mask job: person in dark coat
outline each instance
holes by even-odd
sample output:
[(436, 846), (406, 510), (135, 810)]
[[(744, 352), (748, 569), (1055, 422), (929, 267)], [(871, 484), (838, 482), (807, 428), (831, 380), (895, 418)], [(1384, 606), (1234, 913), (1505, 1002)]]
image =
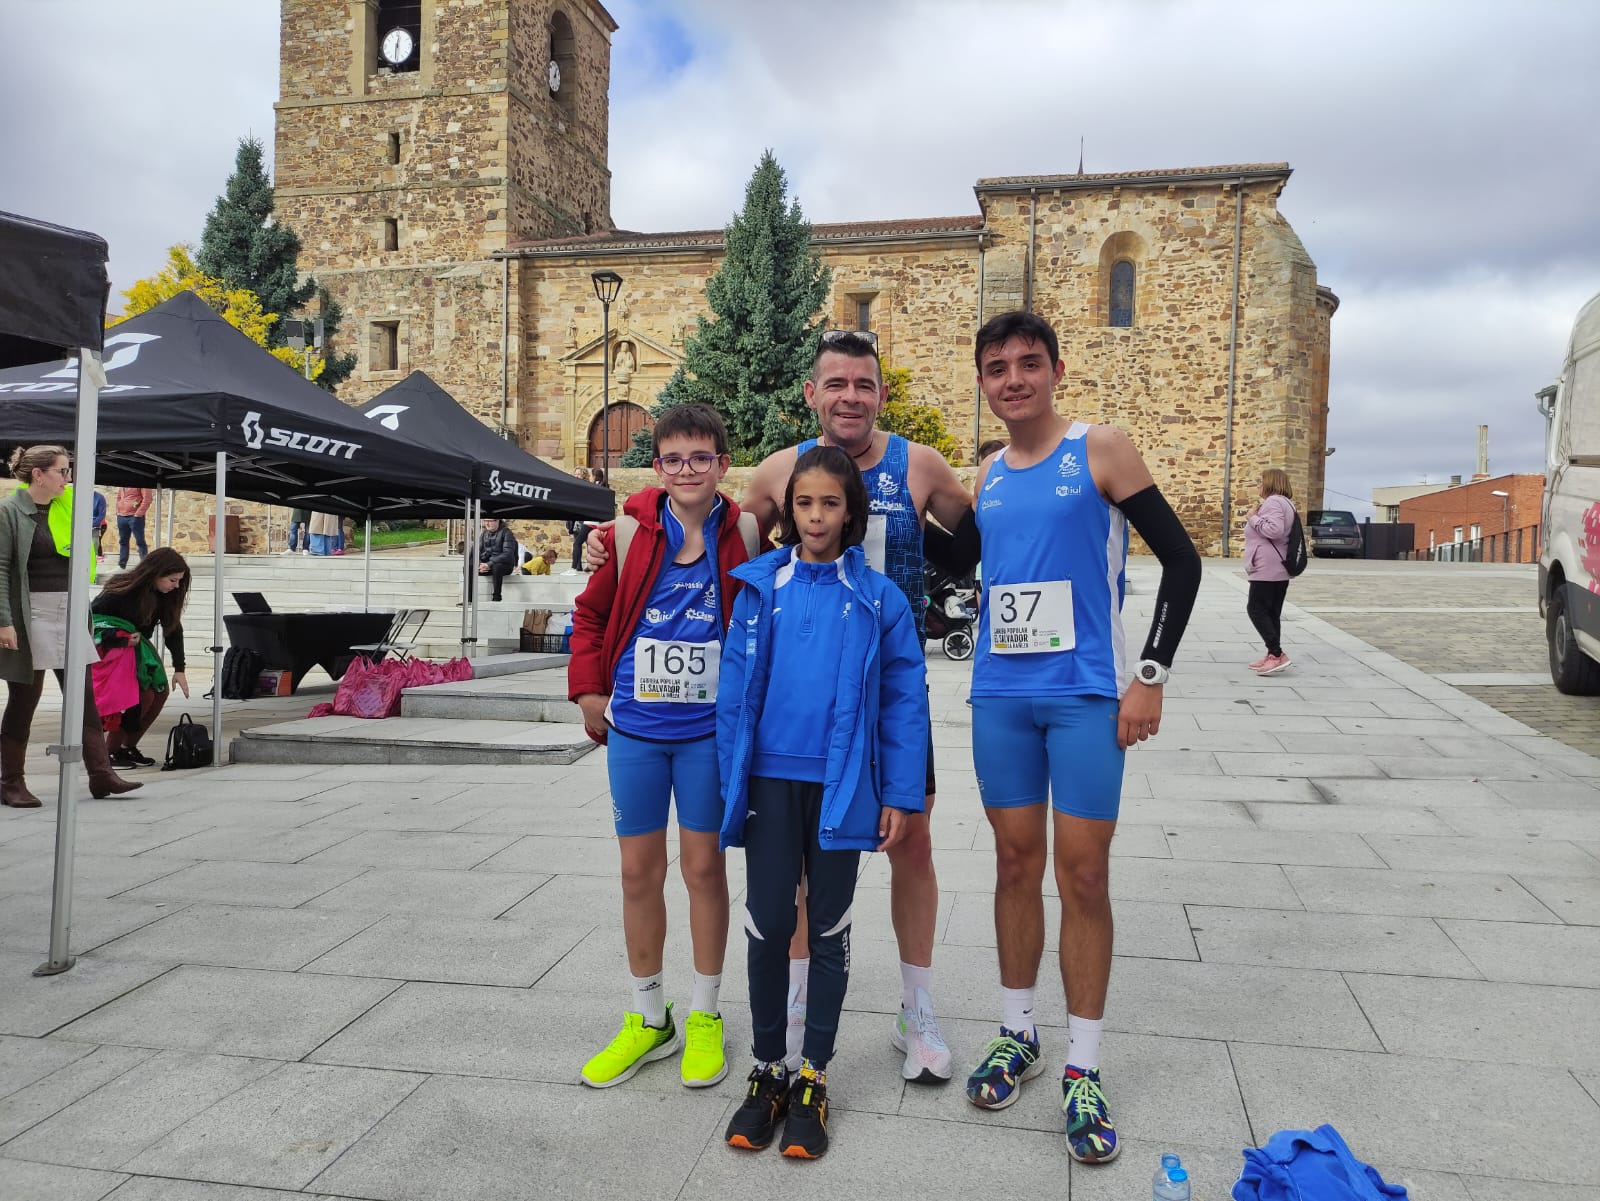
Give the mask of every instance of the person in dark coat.
[(511, 532), (500, 520), (493, 518), (484, 518), (478, 551), (478, 576), (488, 575), (492, 581), (492, 601), (502, 601), (502, 590), (504, 577), (517, 568), (518, 544)]

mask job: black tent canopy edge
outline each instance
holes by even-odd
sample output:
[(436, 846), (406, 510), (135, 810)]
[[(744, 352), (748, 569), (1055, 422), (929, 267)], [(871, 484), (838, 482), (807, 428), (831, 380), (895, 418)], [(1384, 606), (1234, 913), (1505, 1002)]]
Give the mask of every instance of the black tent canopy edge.
[(55, 359), (81, 347), (99, 351), (103, 345), (105, 313), (110, 288), (106, 265), (109, 250), (103, 237), (0, 211), (0, 284), (0, 368)]

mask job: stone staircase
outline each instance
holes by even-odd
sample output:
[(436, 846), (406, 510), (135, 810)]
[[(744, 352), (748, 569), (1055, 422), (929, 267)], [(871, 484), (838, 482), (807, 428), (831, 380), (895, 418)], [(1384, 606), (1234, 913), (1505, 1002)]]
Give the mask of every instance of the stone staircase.
[(409, 689), (403, 693), (401, 716), (380, 720), (334, 717), (295, 720), (246, 729), (229, 744), (232, 763), (400, 764), (415, 765), (494, 764), (528, 765), (572, 763), (595, 747), (584, 732), (578, 707), (567, 700), (565, 656), (512, 654), (477, 660), (478, 677), (470, 681)]
[[(441, 553), (436, 546), (400, 551), (378, 551), (372, 555), (370, 609), (427, 608), (431, 613), (417, 641), (421, 654), (434, 659), (461, 655), (462, 597), (460, 558)], [(343, 556), (275, 555), (224, 555), (224, 593), (260, 592), (277, 612), (363, 609), (363, 558), (355, 552)], [(477, 656), (517, 652), (523, 613), (531, 607), (566, 613), (588, 580), (587, 575), (557, 575), (546, 577), (512, 575), (505, 580), (502, 603), (479, 596)], [(191, 629), (209, 626), (212, 609), (213, 556), (207, 554), (188, 557), (193, 577), (186, 622)], [(224, 595), (224, 613), (239, 612), (230, 595)], [(205, 645), (199, 638), (190, 638), (193, 646)]]

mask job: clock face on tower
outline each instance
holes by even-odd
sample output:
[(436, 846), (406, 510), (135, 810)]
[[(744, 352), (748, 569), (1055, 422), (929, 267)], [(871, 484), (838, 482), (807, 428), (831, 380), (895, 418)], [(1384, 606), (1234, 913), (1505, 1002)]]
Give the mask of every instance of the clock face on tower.
[(561, 73), (558, 63), (553, 59), (548, 62), (547, 73), (548, 88), (553, 95), (560, 91)]
[(382, 40), (381, 48), (384, 59), (391, 66), (398, 66), (406, 62), (411, 58), (415, 45), (413, 38), (406, 29), (398, 27), (389, 31)]

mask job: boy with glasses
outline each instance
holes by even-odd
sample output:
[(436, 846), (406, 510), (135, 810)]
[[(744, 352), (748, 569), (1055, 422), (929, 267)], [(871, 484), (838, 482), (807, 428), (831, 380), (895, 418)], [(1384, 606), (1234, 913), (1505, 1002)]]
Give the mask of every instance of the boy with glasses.
[[(569, 667), (569, 696), (581, 708), (589, 736), (606, 745), (613, 817), (621, 858), (623, 924), (630, 970), (630, 996), (620, 1031), (581, 1071), (582, 1082), (598, 1089), (620, 1084), (649, 1062), (669, 1057), (684, 1045), (680, 1077), (686, 1088), (709, 1087), (726, 1076), (723, 1022), (717, 1009), (730, 909), (724, 862), (718, 847), (722, 810), (716, 740), (716, 697), (723, 640), (739, 583), (728, 574), (755, 550), (755, 523), (716, 488), (730, 464), (726, 429), (719, 415), (703, 405), (684, 405), (663, 414), (652, 432), (654, 465), (662, 486), (643, 490), (626, 501), (623, 517), (604, 533), (607, 564), (594, 572), (575, 606)], [(694, 969), (692, 993), (682, 1041), (663, 988), (662, 965), (666, 923), (667, 826), (669, 799), (677, 805), (680, 868), (689, 894)]]

